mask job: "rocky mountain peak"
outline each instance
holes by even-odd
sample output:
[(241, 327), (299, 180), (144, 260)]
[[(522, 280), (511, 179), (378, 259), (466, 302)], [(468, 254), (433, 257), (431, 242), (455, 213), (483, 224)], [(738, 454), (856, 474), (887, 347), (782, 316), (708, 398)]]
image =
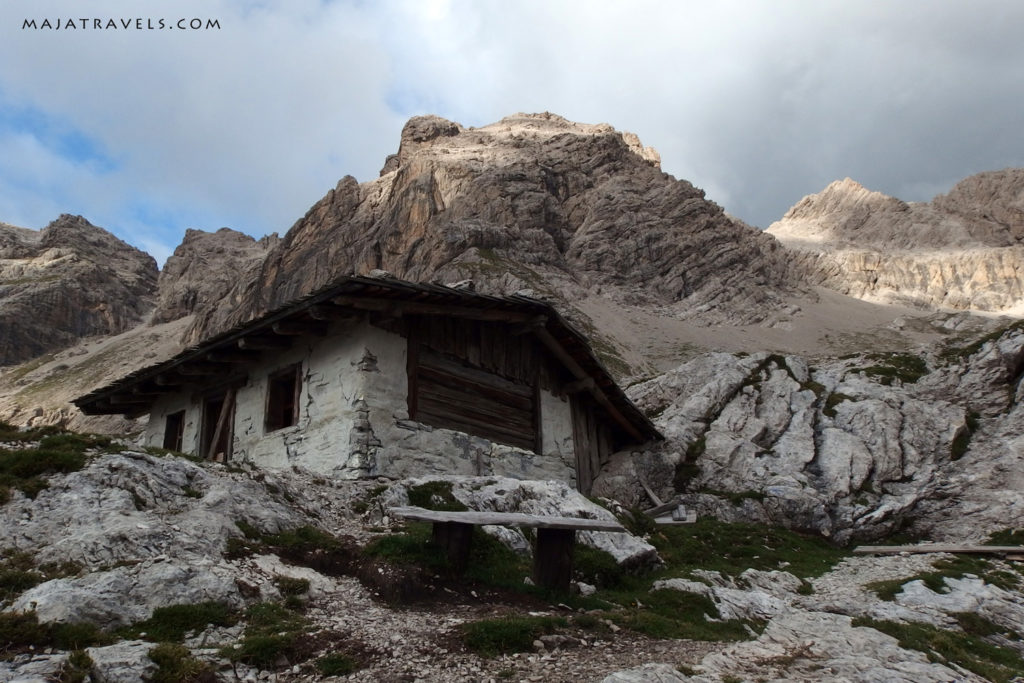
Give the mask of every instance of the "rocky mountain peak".
[(833, 183), (820, 193), (803, 198), (766, 231), (797, 252), (794, 261), (811, 281), (866, 300), (926, 307), (1008, 312), (1024, 302), (1024, 278), (1020, 274), (1024, 252), (1019, 245), (1024, 233), (1024, 169), (1009, 169), (972, 176), (929, 203), (908, 203), (868, 189), (849, 179)]
[(402, 279), (450, 282), (471, 278), (486, 292), (511, 292), (526, 288), (568, 301), (594, 286), (606, 292), (707, 313), (713, 311), (732, 318), (761, 319), (774, 307), (765, 305), (780, 289), (793, 286), (777, 243), (756, 230), (734, 222), (700, 190), (660, 171), (658, 154), (632, 134), (620, 132), (607, 124), (580, 124), (550, 113), (514, 115), (480, 128), (469, 128), (436, 116), (413, 117), (404, 127), (398, 153), (389, 157), (379, 179), (360, 184), (348, 176), (307, 212), (268, 255), (255, 282), (239, 282), (234, 295), (240, 305), (203, 311), (193, 336), (204, 336), (301, 295), (342, 274), (385, 270)]
[(782, 220), (769, 227), (768, 232), (787, 244), (795, 243), (812, 244), (831, 242), (855, 242), (865, 240), (876, 241), (878, 237), (872, 219), (880, 214), (886, 216), (907, 211), (910, 207), (903, 201), (869, 189), (848, 177), (842, 180), (834, 181), (819, 193), (805, 197), (787, 211)]
[(1000, 247), (1020, 244), (1024, 237), (1024, 168), (1009, 168), (1003, 170), (980, 173), (969, 177), (956, 184), (949, 193), (937, 196), (932, 203), (937, 210), (956, 217), (962, 221), (973, 236), (988, 245)]
[(0, 365), (19, 362), (72, 344), (81, 337), (100, 334), (117, 334), (141, 322), (151, 307), (156, 288), (157, 268), (153, 258), (79, 216), (63, 214), (39, 232), (20, 228), (0, 227)]
[(168, 259), (159, 277), (159, 298), (151, 320), (152, 324), (167, 322), (192, 314), (197, 308), (207, 307), (222, 300), (239, 280), (253, 277), (252, 271), (260, 266), (270, 249), (280, 241), (276, 233), (258, 240), (246, 234), (227, 228), (222, 228), (212, 233), (188, 228), (182, 242)]

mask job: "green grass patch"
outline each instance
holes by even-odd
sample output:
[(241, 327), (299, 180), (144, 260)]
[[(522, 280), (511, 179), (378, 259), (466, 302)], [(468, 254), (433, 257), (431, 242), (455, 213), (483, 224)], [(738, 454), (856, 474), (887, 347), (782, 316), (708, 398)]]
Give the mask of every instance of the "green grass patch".
[(839, 404), (845, 401), (849, 401), (853, 400), (851, 396), (838, 392), (834, 392), (829, 395), (824, 404), (822, 410), (823, 414), (829, 417), (836, 417), (837, 413), (836, 409)]
[(866, 367), (851, 369), (855, 372), (863, 372), (870, 377), (876, 377), (882, 385), (891, 385), (895, 379), (905, 384), (914, 383), (929, 372), (926, 361), (916, 354), (901, 352), (868, 354), (868, 359), (873, 361), (877, 364)]
[(91, 675), (94, 663), (90, 656), (83, 650), (75, 650), (69, 655), (68, 659), (62, 667), (58, 675), (58, 679), (59, 683), (82, 683), (93, 680)]
[(196, 681), (208, 679), (214, 673), (213, 668), (210, 664), (195, 659), (187, 648), (179, 644), (167, 642), (159, 644), (148, 652), (148, 657), (157, 665), (157, 669), (147, 680), (151, 683), (195, 683)]
[(853, 626), (874, 628), (897, 639), (901, 647), (921, 651), (933, 662), (958, 665), (988, 680), (997, 683), (1007, 683), (1017, 677), (1024, 676), (1024, 659), (1014, 650), (997, 646), (975, 635), (946, 630), (923, 624), (906, 624), (862, 618), (853, 619)]
[(649, 539), (667, 565), (664, 576), (685, 576), (697, 569), (717, 571), (730, 576), (737, 576), (747, 569), (774, 570), (784, 566), (785, 570), (801, 578), (812, 578), (825, 573), (841, 560), (850, 555), (849, 551), (835, 547), (819, 536), (806, 535), (790, 530), (752, 523), (726, 523), (710, 518), (703, 518), (691, 525), (663, 527)]
[(699, 492), (711, 495), (728, 500), (732, 505), (737, 506), (741, 505), (745, 500), (752, 500), (760, 502), (764, 500), (766, 496), (763, 492), (749, 490), (737, 492), (717, 490), (718, 489), (703, 489)]
[(509, 616), (482, 620), (461, 625), (460, 630), (467, 649), (487, 658), (518, 652), (528, 652), (533, 650), (533, 642), (543, 635), (555, 633), (558, 629), (568, 627), (568, 621), (562, 617), (539, 616)]
[(310, 623), (304, 616), (277, 603), (259, 603), (249, 607), (245, 614), (246, 628), (241, 640), (234, 645), (221, 649), (221, 655), (233, 661), (246, 663), (262, 669), (275, 669), (279, 663), (290, 666), (307, 659), (312, 653), (309, 649), (311, 644), (306, 636), (310, 629)]
[(315, 527), (308, 525), (276, 533), (263, 533), (256, 527), (243, 520), (236, 520), (235, 523), (245, 538), (229, 537), (225, 555), (231, 559), (262, 552), (275, 552), (291, 559), (318, 552), (335, 553), (344, 551), (342, 544), (336, 537)]
[(10, 425), (2, 424), (4, 436), (0, 436), (0, 441), (39, 442), (34, 446), (12, 449), (0, 448), (0, 487), (7, 489), (17, 488), (31, 499), (47, 486), (45, 477), (52, 474), (73, 472), (82, 469), (88, 460), (87, 451), (110, 447), (111, 439), (107, 436), (78, 434), (46, 428), (24, 432), (18, 431), (10, 432)]
[(1008, 528), (992, 533), (985, 542), (986, 545), (1024, 546), (1024, 528)]
[(1009, 331), (1016, 330), (1024, 330), (1024, 320), (1022, 320), (996, 330), (981, 337), (971, 343), (964, 346), (949, 346), (942, 351), (938, 356), (947, 363), (957, 362), (973, 355), (982, 349), (986, 343), (997, 340)]
[(1015, 573), (999, 569), (986, 559), (969, 555), (956, 555), (951, 559), (942, 559), (933, 563), (934, 571), (923, 572), (904, 578), (870, 583), (865, 586), (877, 594), (881, 600), (892, 601), (902, 590), (903, 585), (920, 579), (934, 593), (943, 593), (947, 591), (945, 578), (960, 579), (968, 575), (973, 575), (990, 584), (1006, 590), (1019, 590), (1024, 582), (1024, 578)]
[(155, 642), (182, 642), (189, 633), (196, 633), (206, 629), (209, 625), (226, 627), (236, 624), (238, 620), (235, 610), (225, 603), (215, 601), (201, 602), (203, 603), (173, 605), (156, 608), (150, 618), (118, 631), (118, 635), (124, 638), (142, 638)]
[(407, 491), (410, 505), (432, 510), (445, 511), (463, 511), (468, 510), (467, 506), (456, 499), (452, 493), (452, 483), (447, 481), (433, 481), (411, 487)]
[(342, 653), (332, 653), (318, 658), (316, 662), (316, 667), (319, 673), (324, 676), (344, 676), (356, 672), (360, 667), (359, 662), (348, 654)]
[(712, 641), (731, 641), (750, 639), (748, 628), (756, 632), (764, 628), (764, 623), (736, 620), (719, 620), (720, 614), (710, 597), (677, 590), (657, 590), (644, 595), (642, 606), (607, 613), (608, 618), (620, 626), (658, 639), (686, 639)]
[[(523, 591), (528, 589), (522, 581), (531, 574), (529, 560), (512, 551), (498, 540), (473, 526), (469, 561), (461, 578), (491, 587)], [(365, 555), (380, 558), (394, 564), (424, 567), (438, 575), (450, 578), (457, 577), (444, 551), (433, 542), (431, 524), (426, 522), (409, 522), (403, 533), (391, 534), (374, 539), (363, 550)]]
[(576, 544), (574, 548), (574, 571), (577, 576), (587, 583), (603, 588), (614, 588), (622, 586), (627, 580), (629, 575), (627, 571), (623, 569), (611, 554), (601, 550), (580, 544)]
[(34, 612), (21, 613), (13, 612), (0, 613), (0, 660), (24, 651), (51, 647), (62, 650), (80, 650), (85, 648), (110, 644), (114, 639), (94, 625), (85, 623), (41, 624)]
[(282, 594), (288, 596), (298, 596), (308, 594), (310, 587), (310, 583), (308, 579), (291, 577), (280, 575), (275, 575), (274, 579), (274, 583)]
[(81, 570), (81, 565), (76, 562), (68, 561), (57, 563), (47, 563), (37, 566), (29, 552), (8, 549), (0, 552), (0, 603), (12, 599), (23, 592), (39, 584), (49, 580), (77, 575)]

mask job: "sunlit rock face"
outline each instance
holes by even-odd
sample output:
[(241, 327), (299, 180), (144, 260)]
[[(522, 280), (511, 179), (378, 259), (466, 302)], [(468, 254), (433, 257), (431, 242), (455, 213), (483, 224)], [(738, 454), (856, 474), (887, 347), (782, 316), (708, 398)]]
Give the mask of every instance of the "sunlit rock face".
[(794, 252), (793, 265), (807, 280), (868, 301), (916, 305), (920, 307), (999, 312), (1019, 308), (1024, 302), (1024, 180), (1024, 168), (976, 174), (958, 183), (950, 192), (927, 203), (908, 203), (867, 189), (849, 178), (833, 183), (818, 194), (805, 197), (767, 230)]
[(484, 292), (513, 292), (524, 288), (568, 300), (577, 292), (597, 286), (619, 291), (622, 296), (661, 305), (679, 304), (692, 314), (718, 314), (734, 320), (755, 321), (768, 316), (780, 290), (792, 286), (779, 243), (755, 229), (733, 221), (698, 188), (661, 172), (657, 152), (642, 145), (636, 135), (620, 132), (605, 124), (578, 124), (547, 114), (515, 115), (481, 128), (468, 128), (435, 116), (413, 117), (403, 129), (398, 153), (389, 157), (379, 178), (361, 184), (347, 176), (297, 222), (270, 252), (256, 277), (240, 281), (224, 305), (202, 311), (194, 335), (203, 336), (299, 296), (340, 275), (382, 269), (403, 280), (452, 282), (471, 277)]
[(79, 216), (64, 214), (39, 232), (0, 224), (0, 365), (14, 364), (70, 345), (85, 336), (117, 334), (141, 322), (152, 306), (156, 289), (157, 267), (153, 258)]

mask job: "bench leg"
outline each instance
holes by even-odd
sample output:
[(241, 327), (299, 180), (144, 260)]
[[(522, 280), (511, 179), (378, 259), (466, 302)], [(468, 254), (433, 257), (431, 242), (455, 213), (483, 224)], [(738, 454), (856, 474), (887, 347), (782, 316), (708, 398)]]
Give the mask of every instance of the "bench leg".
[(538, 528), (534, 564), (534, 582), (538, 586), (568, 593), (572, 576), (573, 566), (573, 549), (575, 537), (575, 530)]
[(462, 573), (468, 564), (472, 534), (472, 525), (458, 522), (433, 522), (432, 535), (433, 540), (446, 554), (450, 565), (456, 573)]

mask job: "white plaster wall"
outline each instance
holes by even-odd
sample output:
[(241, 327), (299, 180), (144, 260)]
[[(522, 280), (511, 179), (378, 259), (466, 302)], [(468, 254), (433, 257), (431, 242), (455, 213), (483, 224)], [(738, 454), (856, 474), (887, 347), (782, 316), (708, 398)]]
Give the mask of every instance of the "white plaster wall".
[[(263, 360), (250, 368), (247, 383), (237, 391), (232, 459), (249, 461), (266, 468), (300, 467), (340, 478), (383, 476), (394, 478), (432, 474), (498, 475), (524, 479), (554, 479), (575, 485), (576, 476), (570, 401), (541, 390), (542, 454), (537, 454), (452, 430), (435, 428), (408, 419), (407, 343), (405, 338), (363, 322), (335, 324), (325, 338), (302, 337), (286, 352), (265, 354)], [(302, 385), (298, 424), (265, 434), (264, 419), (268, 375), (293, 363), (302, 363)], [(201, 404), (192, 404), (187, 394), (161, 398), (154, 407), (146, 437), (148, 445), (162, 444), (165, 414), (187, 408), (184, 443), (196, 453), (199, 435)]]
[(183, 430), (182, 449), (188, 453), (197, 453), (200, 424), (200, 414), (201, 406), (192, 404), (187, 393), (162, 395), (154, 404), (144, 435), (143, 443), (147, 446), (162, 447), (166, 426), (166, 416), (185, 409), (185, 418)]
[[(358, 411), (356, 404), (363, 391), (363, 362), (367, 332), (374, 329), (365, 323), (338, 323), (324, 338), (300, 337), (294, 347), (252, 368), (246, 386), (238, 392), (235, 423), (234, 459), (250, 461), (265, 468), (281, 468), (293, 465), (328, 474), (348, 466), (351, 454), (349, 440)], [(268, 376), (276, 371), (294, 363), (302, 363), (298, 424), (270, 432), (265, 432), (264, 419)]]

